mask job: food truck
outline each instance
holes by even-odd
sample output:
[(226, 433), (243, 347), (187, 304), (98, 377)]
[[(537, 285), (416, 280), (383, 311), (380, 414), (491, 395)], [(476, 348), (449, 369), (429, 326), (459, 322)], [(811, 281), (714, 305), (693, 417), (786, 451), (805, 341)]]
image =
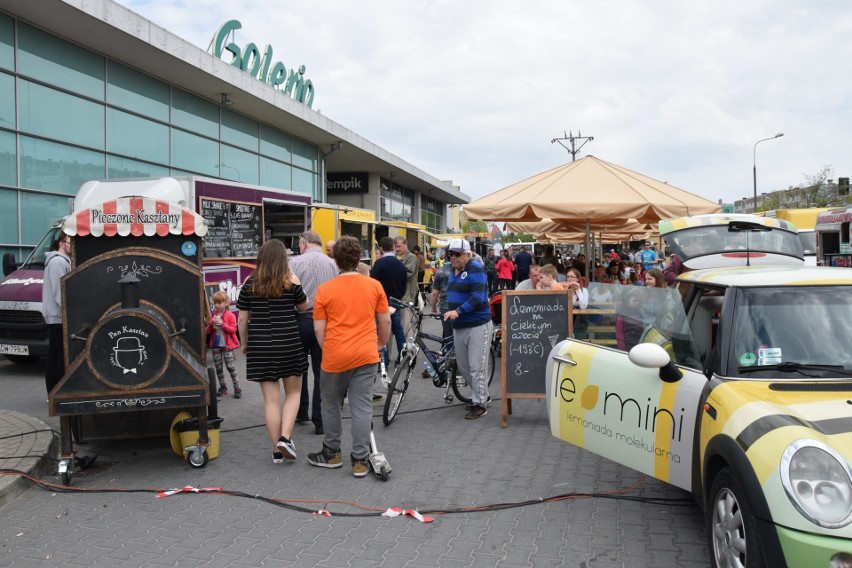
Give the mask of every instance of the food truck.
[(816, 239), (815, 226), (818, 215), (823, 212), (831, 210), (828, 208), (795, 208), (793, 209), (781, 209), (766, 211), (765, 216), (771, 218), (786, 220), (794, 224), (798, 231), (798, 238), (802, 244), (805, 262), (806, 266), (816, 266)]
[[(193, 176), (125, 180), (94, 180), (83, 183), (73, 200), (72, 214), (104, 201), (131, 195), (153, 198), (183, 206), (201, 215), (209, 229), (203, 240), (203, 261), (204, 282), (228, 293), (232, 301), (236, 301), (239, 287), (253, 270), (257, 251), (265, 240), (275, 238), (282, 240), (288, 249), (298, 251), (298, 237), (307, 227), (311, 199), (309, 195), (240, 183)], [(4, 277), (0, 282), (0, 353), (16, 363), (32, 362), (47, 354), (47, 328), (41, 313), (41, 290), (45, 256), (60, 230), (61, 222), (50, 228), (20, 267), (9, 254), (4, 256)]]
[(375, 235), (376, 221), (376, 213), (370, 210), (331, 204), (312, 204), (309, 228), (318, 233), (325, 243), (338, 240), (341, 235), (352, 235), (361, 241), (361, 262), (371, 265), (374, 260), (376, 239)]
[(817, 264), (823, 266), (852, 267), (852, 245), (850, 245), (850, 223), (852, 223), (852, 208), (828, 210), (818, 215), (815, 228), (817, 236)]

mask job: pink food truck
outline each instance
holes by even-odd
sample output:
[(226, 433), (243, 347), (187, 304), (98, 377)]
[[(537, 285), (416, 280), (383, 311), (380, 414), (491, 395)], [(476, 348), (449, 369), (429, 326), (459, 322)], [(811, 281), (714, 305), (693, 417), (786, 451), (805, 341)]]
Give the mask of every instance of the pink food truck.
[[(127, 180), (85, 181), (73, 200), (72, 215), (95, 204), (127, 196), (141, 196), (179, 204), (200, 214), (207, 224), (208, 231), (202, 242), (202, 252), (205, 289), (209, 292), (224, 290), (234, 303), (240, 286), (253, 270), (257, 251), (266, 240), (273, 238), (282, 240), (288, 249), (298, 251), (298, 238), (310, 223), (311, 196), (278, 189), (193, 176)], [(15, 363), (29, 363), (47, 355), (47, 328), (41, 313), (41, 298), (45, 256), (61, 227), (61, 221), (51, 227), (25, 260), (19, 264), (10, 253), (3, 257), (3, 277), (0, 281), (0, 353)]]

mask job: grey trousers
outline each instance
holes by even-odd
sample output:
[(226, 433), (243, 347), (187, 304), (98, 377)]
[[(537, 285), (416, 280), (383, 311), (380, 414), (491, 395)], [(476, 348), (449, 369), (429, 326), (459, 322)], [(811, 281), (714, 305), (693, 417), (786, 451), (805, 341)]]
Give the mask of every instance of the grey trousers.
[(372, 410), (373, 385), (378, 372), (378, 364), (369, 364), (339, 373), (332, 373), (322, 370), (321, 379), (322, 422), (324, 426), (324, 445), (333, 450), (341, 449), (342, 424), (341, 407), (344, 396), (348, 397), (351, 415), (352, 457), (365, 460), (370, 451), (370, 434), (372, 423)]
[(469, 328), (453, 328), (456, 359), (459, 370), (471, 386), (472, 394), (472, 405), (485, 405), (489, 396), (487, 376), (493, 323), (489, 320), (486, 324)]

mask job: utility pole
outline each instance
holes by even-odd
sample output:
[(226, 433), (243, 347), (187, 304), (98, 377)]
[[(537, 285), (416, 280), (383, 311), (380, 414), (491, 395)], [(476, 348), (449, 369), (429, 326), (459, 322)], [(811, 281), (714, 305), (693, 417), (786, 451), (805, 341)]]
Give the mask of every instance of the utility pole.
[[(576, 156), (585, 144), (595, 139), (592, 137), (583, 137), (578, 129), (578, 135), (576, 136), (570, 131), (561, 138), (556, 138), (552, 139), (551, 143), (557, 142), (572, 154), (572, 162), (576, 160)], [(577, 148), (576, 146), (576, 141), (583, 141)], [(562, 142), (565, 141), (570, 141), (570, 147)]]

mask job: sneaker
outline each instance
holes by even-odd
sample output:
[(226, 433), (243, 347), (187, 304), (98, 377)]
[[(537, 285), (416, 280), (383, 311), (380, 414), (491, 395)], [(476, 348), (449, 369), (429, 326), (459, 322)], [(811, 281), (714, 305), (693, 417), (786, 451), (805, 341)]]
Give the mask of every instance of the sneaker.
[(283, 463), (284, 459), (284, 455), (282, 453), (278, 452), (274, 452), (273, 454), (273, 458), (272, 460), (274, 464), (279, 464)]
[(323, 444), (322, 451), (315, 453), (309, 453), (307, 458), (310, 464), (319, 467), (336, 469), (342, 467), (342, 456), (340, 450), (332, 450)]
[(242, 390), (239, 386), (235, 386), (234, 389), (234, 395), (233, 395), (235, 399), (239, 399), (242, 398)]
[(285, 458), (289, 460), (295, 460), (297, 456), (294, 442), (285, 438), (282, 435), (277, 443), (278, 448), (282, 449)]
[(352, 473), (354, 477), (359, 478), (364, 477), (367, 475), (369, 468), (367, 458), (358, 459), (353, 457), (351, 458), (352, 468)]
[(485, 406), (480, 405), (476, 405), (471, 410), (465, 417), (465, 419), (470, 420), (474, 420), (479, 418), (487, 414), (487, 410)]
[[(472, 404), (466, 404), (465, 409), (469, 412), (473, 409), (474, 405)], [(489, 395), (484, 406), (488, 407), (492, 401), (491, 395), (490, 397)]]
[(309, 415), (307, 414), (297, 414), (296, 421), (296, 423), (300, 423), (299, 424), (308, 422), (311, 420)]
[(228, 394), (228, 390), (226, 386), (222, 384), (217, 391), (217, 397), (222, 397), (227, 395)]

